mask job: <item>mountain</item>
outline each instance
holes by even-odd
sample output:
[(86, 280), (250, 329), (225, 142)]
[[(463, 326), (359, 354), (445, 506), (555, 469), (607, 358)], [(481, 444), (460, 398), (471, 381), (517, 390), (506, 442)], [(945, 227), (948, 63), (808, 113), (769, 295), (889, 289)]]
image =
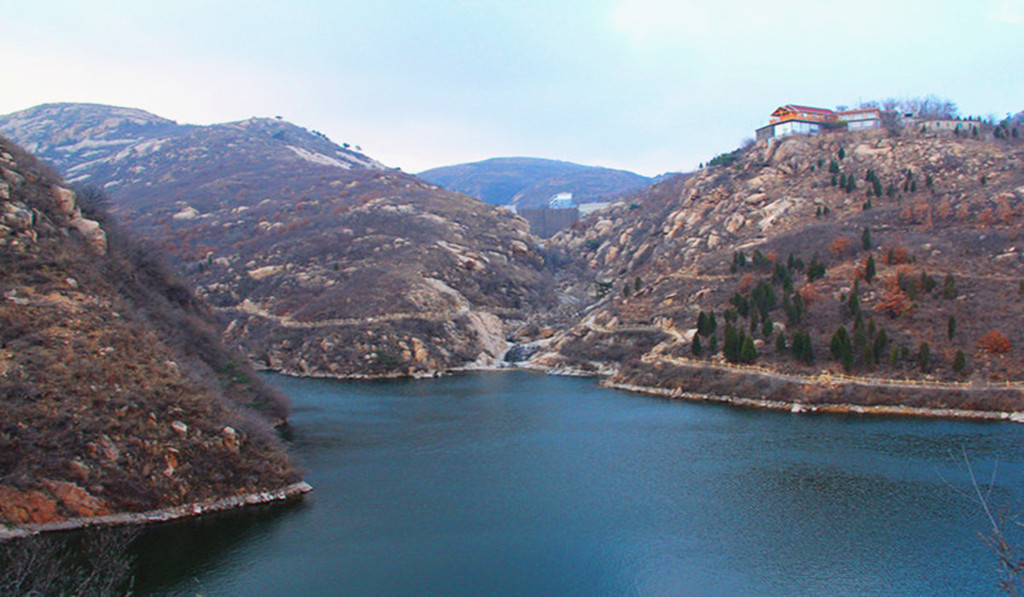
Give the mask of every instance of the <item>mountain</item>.
[(651, 185), (652, 179), (627, 171), (585, 166), (568, 162), (533, 158), (495, 158), (478, 162), (435, 168), (419, 173), (420, 178), (447, 189), (476, 197), (492, 205), (512, 205), (518, 208), (546, 207), (551, 197), (560, 192), (571, 192), (577, 204), (611, 199), (629, 191), (634, 191)]
[(581, 321), (556, 337), (534, 362), (549, 367), (602, 371), (615, 383), (673, 394), (744, 397), (784, 405), (834, 403), (1012, 411), (1024, 409), (1024, 358), (1024, 252), (1021, 247), (1024, 192), (1024, 141), (984, 125), (977, 136), (930, 133), (909, 126), (899, 138), (875, 133), (838, 133), (760, 143), (690, 177), (667, 180), (593, 216), (589, 224), (558, 234), (551, 244), (590, 265), (579, 272), (580, 286), (601, 297)]
[(223, 345), (214, 315), (153, 253), (124, 235), (101, 211), (72, 192), (53, 171), (9, 141), (0, 137), (0, 330), (0, 531), (6, 531), (5, 524), (46, 523), (72, 518), (151, 510), (279, 489), (299, 479), (269, 421), (282, 421), (289, 413), (286, 399), (261, 381), (240, 353)]
[(462, 194), (445, 191), (412, 176), (386, 167), (357, 151), (282, 120), (261, 118), (208, 126), (183, 126), (138, 110), (86, 104), (51, 104), (0, 117), (0, 132), (34, 150), (79, 185), (96, 189), (108, 198), (113, 213), (130, 229), (153, 241), (225, 320), (226, 334), (263, 367), (306, 375), (425, 375), (457, 367), (494, 364), (506, 348), (506, 327), (557, 304), (552, 281), (539, 245), (521, 218)]

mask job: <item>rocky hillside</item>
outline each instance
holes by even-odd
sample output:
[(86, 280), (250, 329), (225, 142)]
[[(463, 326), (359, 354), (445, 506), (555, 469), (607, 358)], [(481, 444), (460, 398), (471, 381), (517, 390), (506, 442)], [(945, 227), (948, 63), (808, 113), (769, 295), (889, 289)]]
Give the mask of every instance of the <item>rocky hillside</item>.
[(264, 416), (281, 421), (288, 413), (284, 398), (260, 381), (241, 355), (223, 346), (212, 313), (150, 252), (128, 240), (95, 207), (82, 202), (52, 171), (8, 141), (0, 137), (0, 328), (0, 523), (42, 522), (153, 509), (279, 488), (297, 480), (297, 476)]
[(652, 179), (627, 171), (581, 165), (568, 162), (533, 158), (495, 158), (484, 161), (436, 168), (418, 174), (423, 179), (447, 189), (476, 197), (492, 205), (510, 205), (520, 208), (546, 207), (551, 197), (560, 192), (571, 192), (577, 204), (610, 199), (650, 186)]
[[(680, 391), (729, 394), (796, 402), (879, 402), (986, 409), (1024, 409), (1020, 389), (993, 389), (1024, 378), (1024, 259), (1021, 242), (1024, 189), (1024, 141), (1009, 134), (995, 136), (990, 126), (975, 137), (907, 130), (898, 138), (875, 133), (840, 133), (763, 143), (718, 161), (727, 164), (704, 169), (692, 177), (667, 180), (554, 239), (565, 252), (582, 256), (589, 267), (580, 274), (588, 290), (601, 298), (577, 326), (556, 338), (537, 362), (549, 366), (608, 371), (617, 382)], [(844, 375), (875, 380), (866, 385), (841, 382)], [(944, 387), (929, 393), (921, 382)], [(897, 379), (912, 380), (900, 388), (890, 382)], [(756, 366), (767, 375), (748, 376)]]
[(544, 258), (523, 220), (465, 195), (446, 191), (380, 164), (345, 145), (338, 146), (319, 133), (275, 119), (257, 119), (212, 126), (183, 126), (136, 110), (90, 105), (45, 105), (0, 118), (0, 131), (38, 152), (77, 183), (98, 188), (127, 227), (155, 241), (201, 294), (221, 313), (229, 337), (242, 345), (253, 359), (269, 368), (310, 375), (420, 375), (457, 367), (494, 362), (506, 348), (506, 326), (556, 304)]

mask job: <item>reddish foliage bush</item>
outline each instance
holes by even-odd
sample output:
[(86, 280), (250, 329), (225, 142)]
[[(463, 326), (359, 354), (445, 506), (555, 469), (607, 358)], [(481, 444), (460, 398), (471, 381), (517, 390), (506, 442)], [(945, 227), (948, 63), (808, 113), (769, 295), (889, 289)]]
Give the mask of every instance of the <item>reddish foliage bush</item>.
[(806, 308), (810, 306), (820, 298), (816, 288), (813, 284), (805, 284), (797, 289)]
[(978, 341), (979, 346), (990, 353), (997, 354), (1001, 354), (1009, 351), (1012, 347), (1011, 343), (1007, 337), (997, 330), (992, 330), (981, 337)]
[(886, 280), (885, 286), (880, 299), (874, 308), (876, 312), (887, 313), (894, 318), (904, 314), (910, 314), (913, 310), (913, 304), (906, 292), (900, 287), (898, 277), (892, 277)]
[(852, 244), (849, 238), (841, 236), (836, 238), (831, 244), (829, 250), (834, 256), (839, 257), (848, 251)]
[(748, 273), (743, 276), (740, 281), (738, 289), (741, 294), (749, 294), (753, 289), (755, 285), (754, 276)]
[(889, 249), (886, 253), (886, 262), (890, 265), (896, 265), (909, 262), (909, 256), (907, 250), (901, 246), (896, 246)]

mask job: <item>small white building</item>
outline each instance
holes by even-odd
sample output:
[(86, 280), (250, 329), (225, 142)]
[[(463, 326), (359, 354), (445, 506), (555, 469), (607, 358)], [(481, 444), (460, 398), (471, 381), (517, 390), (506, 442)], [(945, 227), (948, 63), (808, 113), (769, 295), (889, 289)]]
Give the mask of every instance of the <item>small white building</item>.
[(839, 121), (845, 122), (848, 131), (872, 130), (881, 128), (881, 111), (877, 108), (866, 108), (860, 109), (842, 111), (837, 113)]
[(573, 198), (573, 194), (570, 192), (560, 192), (549, 199), (549, 209), (570, 209), (574, 207)]

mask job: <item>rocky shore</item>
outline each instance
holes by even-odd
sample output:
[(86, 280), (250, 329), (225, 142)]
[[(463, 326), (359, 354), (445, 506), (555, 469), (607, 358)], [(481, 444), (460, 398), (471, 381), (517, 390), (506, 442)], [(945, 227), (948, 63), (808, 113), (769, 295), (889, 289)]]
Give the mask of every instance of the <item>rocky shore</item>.
[(276, 490), (259, 492), (243, 495), (135, 513), (122, 513), (100, 516), (84, 517), (41, 523), (32, 523), (7, 526), (0, 524), (0, 542), (45, 532), (77, 530), (92, 527), (145, 524), (165, 522), (238, 509), (249, 506), (288, 502), (301, 499), (306, 494), (312, 491), (312, 486), (305, 482), (298, 482)]

